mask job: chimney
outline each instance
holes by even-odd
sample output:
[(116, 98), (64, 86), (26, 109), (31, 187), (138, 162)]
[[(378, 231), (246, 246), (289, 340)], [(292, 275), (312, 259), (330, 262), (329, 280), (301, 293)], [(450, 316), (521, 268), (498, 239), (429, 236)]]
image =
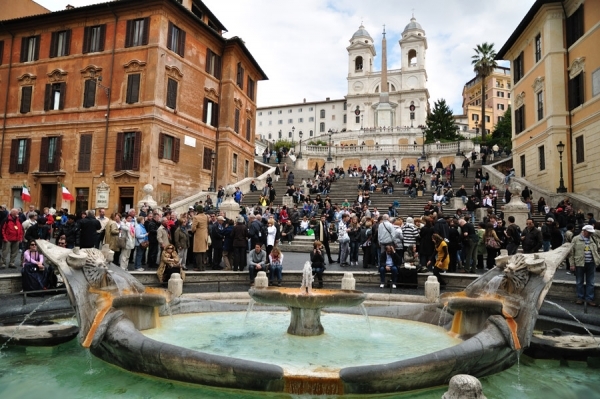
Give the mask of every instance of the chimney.
[(306, 103), (306, 98), (305, 99), (304, 97), (303, 102)]
[(68, 10), (76, 8), (72, 5), (68, 4), (67, 6), (66, 4), (66, 9)]
[(326, 97), (326, 101), (330, 101), (330, 97)]

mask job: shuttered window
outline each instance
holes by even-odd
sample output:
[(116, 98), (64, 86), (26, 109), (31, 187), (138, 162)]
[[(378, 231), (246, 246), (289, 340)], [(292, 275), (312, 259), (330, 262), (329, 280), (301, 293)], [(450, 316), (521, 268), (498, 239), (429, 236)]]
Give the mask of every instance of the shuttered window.
[(79, 155), (78, 164), (78, 171), (82, 172), (83, 171), (91, 171), (92, 142), (93, 134), (82, 134), (80, 137)]
[(33, 87), (31, 86), (25, 86), (21, 88), (21, 96), (20, 113), (25, 114), (30, 112), (31, 110), (32, 92)]
[(241, 62), (238, 62), (237, 67), (236, 83), (243, 91), (244, 85), (244, 69), (242, 66)]
[(176, 109), (177, 99), (177, 94), (178, 82), (175, 80), (170, 78), (168, 79), (167, 90), (167, 97), (166, 106), (172, 109)]
[(515, 133), (518, 134), (525, 130), (526, 127), (525, 122), (525, 105), (522, 105), (521, 107), (515, 110)]
[(568, 48), (578, 40), (584, 33), (584, 22), (583, 3), (572, 15), (566, 18), (566, 43)]
[(180, 143), (180, 139), (160, 132), (159, 139), (159, 153), (158, 155), (159, 159), (166, 159), (170, 160), (174, 162), (179, 162)]
[(40, 172), (54, 172), (60, 170), (61, 147), (62, 141), (62, 136), (54, 136), (52, 137), (43, 137), (41, 142), (40, 157)]
[(255, 81), (248, 76), (247, 89), (247, 94), (250, 99), (254, 101), (255, 97)]
[(129, 74), (128, 77), (126, 103), (131, 104), (139, 102), (140, 78), (141, 74), (138, 73), (134, 74)]
[(207, 98), (204, 99), (203, 118), (203, 122), (214, 127), (218, 127), (218, 104), (211, 100)]
[(252, 135), (251, 128), (252, 124), (252, 120), (251, 119), (247, 119), (246, 122), (246, 140), (249, 141), (251, 140)]
[(234, 131), (239, 134), (240, 128), (240, 111), (237, 107), (234, 112)]
[(31, 139), (13, 139), (11, 143), (11, 148), (9, 169), (9, 173), (28, 173), (29, 164), (31, 148)]
[(211, 157), (212, 149), (210, 148), (205, 147), (203, 153), (203, 169), (207, 170), (211, 170), (211, 161), (212, 163)]
[(125, 47), (132, 47), (144, 45), (148, 45), (149, 29), (150, 23), (150, 19), (149, 17), (143, 18), (131, 20), (127, 20), (126, 34)]
[(584, 103), (584, 72), (580, 72), (577, 76), (569, 80), (568, 87), (568, 93), (569, 109), (570, 111)]
[(99, 25), (95, 26), (85, 27), (84, 32), (83, 48), (82, 51), (85, 55), (85, 53), (99, 52), (104, 51), (105, 45), (105, 39), (106, 25)]
[(232, 173), (237, 173), (238, 163), (238, 156), (237, 154), (233, 154), (232, 163)]
[(70, 53), (71, 30), (62, 30), (64, 31), (53, 32), (51, 38), (50, 52), (49, 57), (51, 58), (64, 56), (68, 56)]
[(0, 40), (0, 65), (4, 64), (3, 63), (4, 46), (4, 41), (2, 40)]
[(63, 110), (64, 108), (65, 97), (66, 89), (66, 82), (59, 82), (61, 83), (46, 84), (45, 91), (44, 111), (55, 110)]
[(513, 67), (514, 71), (513, 78), (513, 83), (515, 84), (523, 77), (524, 73), (524, 67), (523, 52), (521, 52), (518, 57), (513, 60)]
[(221, 57), (209, 49), (207, 49), (206, 60), (206, 72), (218, 79), (222, 78), (221, 77)]
[(167, 48), (172, 51), (183, 57), (185, 53), (185, 48), (186, 32), (181, 29), (175, 25), (173, 23), (169, 22), (168, 34), (167, 39)]
[(576, 149), (575, 159), (577, 164), (585, 162), (585, 152), (584, 137), (585, 136), (581, 135), (575, 138), (575, 151)]
[(23, 37), (21, 43), (21, 47), (20, 62), (28, 62), (35, 61), (39, 59), (40, 40), (40, 35), (34, 35), (36, 36)]
[(85, 108), (89, 108), (95, 106), (96, 88), (96, 81), (92, 79), (89, 79), (85, 81), (84, 90), (84, 94), (83, 107)]
[(137, 131), (135, 132), (119, 132), (117, 135), (117, 140), (115, 164), (115, 171), (128, 170), (132, 170), (136, 171), (139, 170), (141, 150), (141, 132)]

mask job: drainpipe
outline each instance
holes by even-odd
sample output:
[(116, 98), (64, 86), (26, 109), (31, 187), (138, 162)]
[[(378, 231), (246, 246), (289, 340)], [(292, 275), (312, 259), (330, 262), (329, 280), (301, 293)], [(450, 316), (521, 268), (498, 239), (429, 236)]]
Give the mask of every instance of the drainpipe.
[[(570, 192), (574, 193), (574, 162), (572, 162), (573, 158), (573, 139), (572, 118), (572, 114), (570, 109), (568, 90), (568, 70), (570, 63), (570, 56), (568, 47), (566, 44), (566, 36), (565, 38), (566, 60), (566, 69), (567, 83), (567, 98), (568, 120), (568, 128), (567, 141), (570, 147), (571, 162), (569, 162), (570, 173), (571, 175), (569, 186)], [(565, 28), (567, 16), (565, 7), (564, 0), (560, 2), (562, 7), (565, 20)]]
[[(0, 178), (2, 178), (3, 151), (1, 150), (5, 148), (6, 122), (7, 124), (7, 111), (8, 103), (9, 91), (11, 80), (13, 47), (15, 35), (11, 32), (7, 30), (2, 22), (0, 22), (5, 30), (11, 35), (11, 39), (10, 54), (8, 71), (7, 84), (5, 96), (5, 102), (3, 116), (2, 136), (0, 146)], [(30, 151), (30, 149), (27, 150)]]
[(108, 100), (106, 113), (105, 120), (105, 133), (103, 155), (103, 163), (101, 176), (105, 178), (106, 168), (107, 145), (108, 141), (109, 129), (109, 120), (111, 107), (112, 93), (113, 80), (114, 66), (116, 45), (116, 41), (117, 25), (119, 17), (110, 6), (110, 3), (107, 3), (107, 6), (113, 14), (115, 18), (115, 21), (113, 35), (113, 42), (111, 58), (111, 65), (109, 75), (108, 91), (107, 100)]

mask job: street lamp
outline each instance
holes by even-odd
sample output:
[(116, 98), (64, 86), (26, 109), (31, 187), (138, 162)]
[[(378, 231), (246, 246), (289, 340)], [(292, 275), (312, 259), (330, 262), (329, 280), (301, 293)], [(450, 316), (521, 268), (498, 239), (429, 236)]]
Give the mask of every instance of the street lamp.
[(329, 145), (327, 161), (331, 161), (333, 160), (331, 154), (331, 146), (332, 144), (331, 139), (332, 135), (332, 131), (330, 128), (328, 131), (329, 141)]
[[(458, 147), (456, 155), (459, 156), (461, 155), (460, 146), (461, 142), (460, 138), (462, 137), (458, 137)], [(455, 126), (456, 130), (457, 136), (459, 136), (460, 128), (458, 125)]]
[(210, 185), (208, 189), (209, 192), (211, 192), (215, 191), (214, 170), (214, 165), (215, 161), (216, 153), (215, 151), (211, 151), (210, 155), (211, 159), (211, 178)]
[(478, 120), (476, 120), (475, 123), (475, 137), (476, 139), (479, 132), (478, 125)]
[(296, 158), (301, 159), (302, 157), (302, 151), (301, 153), (302, 147), (302, 142), (303, 132), (301, 131), (299, 131), (299, 135), (300, 143), (298, 157)]
[(561, 140), (557, 145), (557, 149), (559, 153), (560, 165), (560, 175), (559, 186), (557, 189), (557, 193), (566, 193), (568, 189), (564, 186), (563, 171), (562, 158), (562, 154), (565, 148), (565, 144), (563, 144)]
[(426, 126), (424, 125), (421, 126), (422, 134), (422, 153), (421, 157), (423, 161), (426, 159), (425, 148), (425, 138)]
[(292, 130), (292, 148), (295, 148), (294, 141), (294, 134), (295, 128), (293, 125)]

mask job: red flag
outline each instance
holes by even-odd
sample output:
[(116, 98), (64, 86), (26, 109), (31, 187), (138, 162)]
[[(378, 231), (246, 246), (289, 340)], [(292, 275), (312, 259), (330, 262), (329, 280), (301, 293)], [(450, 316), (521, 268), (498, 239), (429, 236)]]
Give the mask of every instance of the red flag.
[(75, 199), (69, 191), (63, 184), (62, 186), (62, 196), (63, 200), (68, 201), (74, 201)]

